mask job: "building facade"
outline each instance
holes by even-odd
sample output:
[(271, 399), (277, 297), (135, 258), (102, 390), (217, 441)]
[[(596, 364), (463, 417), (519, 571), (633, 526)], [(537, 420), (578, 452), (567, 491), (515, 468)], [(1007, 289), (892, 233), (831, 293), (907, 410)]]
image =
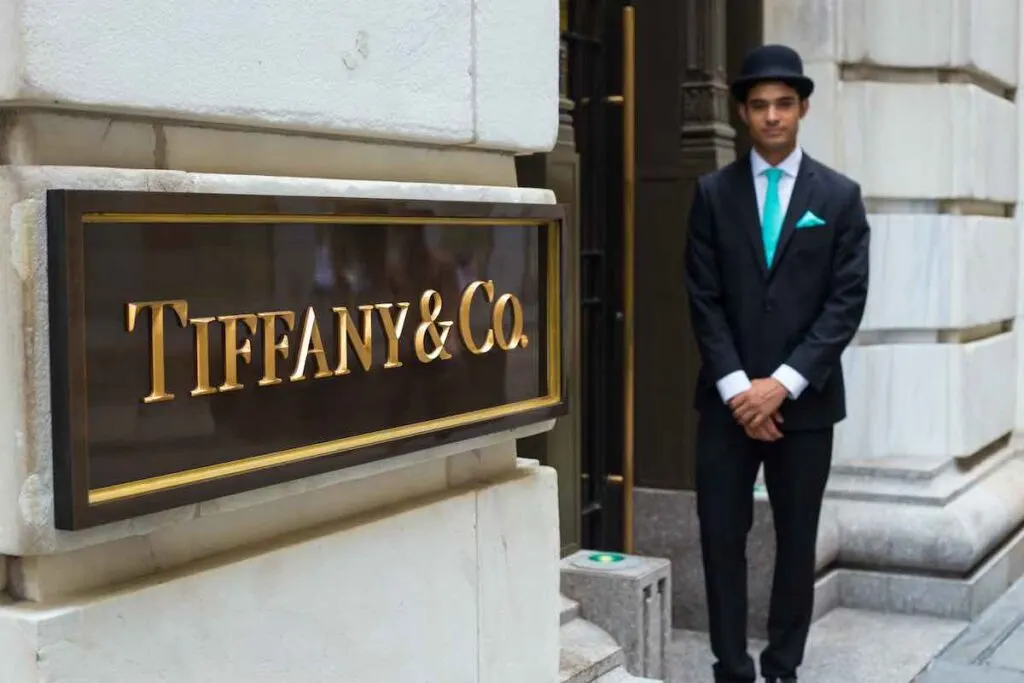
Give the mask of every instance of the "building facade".
[[(1020, 6), (1017, 1), (897, 3), (869, 0), (767, 0), (763, 3), (683, 2), (679, 49), (685, 56), (681, 90), (702, 89), (714, 106), (685, 109), (682, 115), (681, 167), (705, 170), (726, 164), (745, 145), (734, 139), (723, 85), (755, 35), (765, 42), (784, 42), (799, 50), (817, 87), (800, 136), (806, 152), (861, 183), (873, 231), (870, 296), (861, 331), (844, 358), (849, 418), (838, 427), (835, 459), (819, 541), (818, 612), (838, 605), (959, 618), (975, 616), (1024, 572), (1024, 479), (1018, 432), (1021, 422), (1018, 315), (1020, 310), (1019, 143)], [(638, 432), (635, 527), (638, 552), (672, 558), (677, 626), (702, 627), (704, 613), (695, 510), (688, 477), (672, 473), (689, 466), (685, 418), (671, 430), (663, 420), (657, 436)], [(767, 503), (763, 491), (750, 543), (753, 629), (761, 632), (770, 583), (773, 539)], [(684, 399), (672, 386), (693, 381), (664, 362), (664, 389), (646, 420)], [(679, 223), (648, 223), (639, 229), (672, 235)], [(696, 18), (702, 40), (685, 30)]]
[[(698, 360), (686, 317), (681, 272), (687, 204), (696, 176), (728, 164), (747, 147), (726, 87), (747, 50), (763, 42), (782, 42), (799, 49), (817, 86), (800, 140), (808, 153), (860, 182), (873, 226), (871, 295), (860, 332), (845, 358), (849, 418), (840, 425), (819, 544), (818, 612), (844, 606), (962, 618), (975, 616), (1024, 572), (1022, 469), (1019, 444), (1021, 375), (1018, 361), (1021, 266), (1018, 78), (1022, 13), (1017, 1), (894, 3), (870, 0), (687, 0), (638, 4), (633, 8), (632, 39), (624, 39), (621, 3), (564, 2), (567, 62), (562, 115), (574, 123), (575, 140), (562, 138), (578, 154), (579, 174), (574, 185), (562, 178), (561, 202), (580, 194), (580, 234), (633, 231), (635, 277), (625, 277), (622, 262), (609, 278), (630, 284), (606, 289), (615, 312), (632, 311), (633, 349), (622, 334), (610, 333), (612, 374), (631, 390), (632, 405), (588, 370), (587, 357), (601, 357), (600, 332), (581, 341), (578, 460), (561, 467), (563, 547), (605, 547), (672, 559), (675, 626), (700, 628), (706, 623), (692, 475), (695, 417), (690, 406)], [(753, 630), (762, 630), (774, 553), (770, 513), (762, 488), (750, 546)], [(618, 122), (625, 92), (633, 92), (636, 133), (631, 139)], [(614, 200), (632, 181), (635, 203), (629, 208)], [(583, 472), (578, 491), (565, 481), (570, 464)], [(578, 498), (576, 519), (566, 519), (566, 491)], [(631, 352), (636, 362), (627, 369), (621, 359)], [(597, 42), (604, 61), (587, 52)]]
[[(517, 458), (515, 440), (550, 430), (548, 418), (416, 450), (382, 460), (78, 530), (59, 529), (54, 510), (61, 486), (55, 475), (59, 367), (52, 360), (50, 303), (60, 295), (48, 287), (49, 190), (109, 190), (164, 194), (170, 208), (179, 196), (270, 196), (264, 207), (304, 207), (325, 199), (458, 202), (551, 205), (551, 191), (517, 187), (514, 154), (551, 149), (558, 125), (558, 8), (547, 0), (218, 3), (2, 0), (0, 7), (0, 261), (0, 431), (3, 450), (0, 467), (0, 652), (4, 681), (247, 681), (555, 681), (558, 667), (558, 521), (555, 471)], [(209, 411), (218, 396), (199, 396), (173, 418), (141, 401), (88, 417), (93, 443), (144, 430), (154, 437), (152, 448), (193, 443), (198, 459), (216, 424)], [(220, 276), (194, 284), (211, 292), (237, 281), (265, 281), (266, 261), (225, 258)], [(126, 262), (104, 282), (110, 290), (140, 280), (138, 263)], [(115, 357), (104, 371), (115, 375), (146, 363), (144, 355)], [(320, 261), (291, 269), (289, 277), (319, 278)], [(122, 455), (132, 467), (155, 456), (142, 446)], [(124, 334), (124, 320), (111, 316), (110, 333)], [(241, 421), (242, 432), (258, 429), (260, 420)], [(340, 404), (331, 419), (349, 419), (348, 409)], [(138, 254), (136, 245), (121, 242), (125, 254)], [(160, 238), (174, 244), (174, 229)]]
[[(7, 450), (0, 466), (0, 651), (11, 683), (56, 679), (149, 681), (282, 680), (501, 682), (559, 680), (558, 558), (583, 547), (670, 558), (674, 627), (701, 628), (705, 617), (692, 473), (695, 418), (691, 405), (698, 360), (690, 333), (681, 274), (687, 204), (697, 176), (731, 162), (747, 145), (726, 88), (745, 51), (762, 42), (785, 42), (799, 50), (817, 87), (801, 138), (808, 153), (860, 182), (873, 228), (871, 294), (861, 333), (844, 359), (850, 418), (840, 426), (819, 543), (818, 611), (845, 606), (969, 619), (1024, 573), (1024, 469), (1017, 432), (1024, 427), (1024, 385), (1018, 321), (1024, 314), (1024, 240), (1019, 238), (1024, 110), (1019, 104), (1024, 14), (1016, 0), (654, 0), (648, 3), (536, 0), (260, 3), (258, 10), (179, 2), (0, 0), (0, 227), (0, 293), (0, 427)], [(564, 205), (568, 213), (564, 338), (569, 415), (80, 531), (58, 530), (55, 522), (46, 192), (54, 189)], [(774, 543), (767, 501), (762, 493), (751, 539), (752, 614), (765, 614)], [(200, 440), (211, 423), (203, 409), (149, 430)], [(121, 428), (150, 419), (140, 409), (105, 416)]]

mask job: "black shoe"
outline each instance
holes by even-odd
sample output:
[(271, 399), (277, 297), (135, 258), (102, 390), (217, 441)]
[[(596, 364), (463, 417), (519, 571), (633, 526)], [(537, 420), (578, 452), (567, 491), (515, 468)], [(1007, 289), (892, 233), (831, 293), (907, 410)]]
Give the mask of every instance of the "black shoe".
[(784, 678), (780, 679), (772, 677), (765, 678), (765, 683), (797, 683), (796, 678)]

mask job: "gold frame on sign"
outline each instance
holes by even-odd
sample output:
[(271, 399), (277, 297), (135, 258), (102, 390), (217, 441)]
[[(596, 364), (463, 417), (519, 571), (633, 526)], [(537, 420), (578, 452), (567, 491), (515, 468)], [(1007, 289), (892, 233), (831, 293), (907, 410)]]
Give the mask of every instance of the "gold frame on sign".
[(82, 224), (139, 223), (208, 223), (261, 224), (276, 223), (394, 225), (398, 224), (433, 225), (437, 224), (488, 227), (499, 225), (547, 228), (546, 318), (547, 328), (547, 395), (504, 405), (304, 446), (262, 454), (241, 459), (89, 490), (87, 500), (91, 507), (183, 487), (219, 480), (344, 452), (558, 405), (563, 399), (561, 344), (561, 244), (560, 223), (549, 219), (509, 218), (351, 216), (263, 214), (86, 213), (81, 215)]

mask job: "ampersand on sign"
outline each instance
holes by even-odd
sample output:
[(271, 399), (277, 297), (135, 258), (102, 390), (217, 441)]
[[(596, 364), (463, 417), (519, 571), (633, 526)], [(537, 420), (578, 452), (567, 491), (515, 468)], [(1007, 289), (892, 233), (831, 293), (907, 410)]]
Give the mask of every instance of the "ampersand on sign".
[[(439, 359), (446, 360), (452, 357), (445, 347), (447, 339), (453, 325), (453, 321), (438, 321), (442, 308), (442, 299), (440, 293), (434, 290), (427, 290), (420, 296), (419, 307), (422, 322), (418, 326), (415, 333), (414, 344), (416, 356), (423, 364)], [(425, 338), (428, 334), (433, 345), (433, 349), (428, 352), (425, 348)]]

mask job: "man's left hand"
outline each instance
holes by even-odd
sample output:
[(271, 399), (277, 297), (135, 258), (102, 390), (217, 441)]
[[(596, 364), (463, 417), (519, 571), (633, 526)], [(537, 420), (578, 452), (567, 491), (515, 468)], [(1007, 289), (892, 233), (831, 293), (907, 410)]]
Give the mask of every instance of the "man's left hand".
[(733, 414), (738, 423), (745, 428), (756, 428), (777, 413), (788, 394), (787, 389), (777, 379), (768, 378), (753, 379), (751, 389), (737, 397), (732, 403)]

